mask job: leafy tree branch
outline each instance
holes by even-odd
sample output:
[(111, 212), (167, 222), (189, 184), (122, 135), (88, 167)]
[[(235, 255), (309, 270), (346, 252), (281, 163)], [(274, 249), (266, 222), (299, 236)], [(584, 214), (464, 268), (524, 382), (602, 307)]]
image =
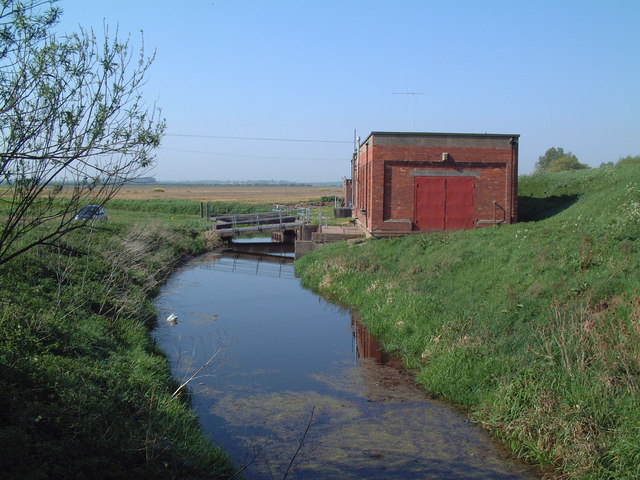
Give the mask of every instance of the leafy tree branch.
[(92, 30), (81, 29), (74, 33), (58, 36), (50, 31), (61, 16), (53, 1), (37, 0), (3, 0), (0, 6), (0, 265), (38, 245), (56, 242), (68, 232), (84, 226), (72, 217), (83, 203), (102, 205), (116, 194), (123, 185), (145, 174), (154, 162), (153, 150), (159, 146), (165, 125), (156, 106), (145, 104), (141, 91), (155, 55), (147, 56), (143, 46), (138, 50), (132, 48), (129, 37), (123, 40), (105, 25), (103, 38), (99, 38)]

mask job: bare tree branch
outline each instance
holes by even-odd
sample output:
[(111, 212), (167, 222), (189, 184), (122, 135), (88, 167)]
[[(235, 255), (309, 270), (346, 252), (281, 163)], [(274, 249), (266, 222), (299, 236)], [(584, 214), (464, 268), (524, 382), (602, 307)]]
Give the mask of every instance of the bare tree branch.
[(304, 445), (306, 438), (311, 427), (312, 426), (315, 409), (315, 404), (312, 408), (309, 420), (304, 431), (302, 436), (299, 442), (296, 450), (293, 455), (287, 468), (281, 480), (285, 480), (289, 474), (293, 470), (295, 459), (299, 454)]
[(219, 355), (222, 350), (222, 347), (219, 347), (210, 358), (199, 367), (196, 371), (180, 384), (180, 385), (172, 394), (172, 398), (177, 397), (181, 390), (194, 380), (198, 378), (200, 373), (208, 367), (215, 358)]

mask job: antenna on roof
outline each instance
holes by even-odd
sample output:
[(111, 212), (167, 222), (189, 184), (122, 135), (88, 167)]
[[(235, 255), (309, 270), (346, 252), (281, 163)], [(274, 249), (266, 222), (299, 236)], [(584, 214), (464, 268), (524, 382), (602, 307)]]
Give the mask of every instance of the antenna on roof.
[(422, 92), (411, 92), (407, 91), (409, 92), (394, 92), (391, 94), (396, 95), (411, 95), (413, 98), (413, 131), (415, 132), (416, 128), (415, 128), (416, 106), (416, 95), (424, 95), (424, 93)]

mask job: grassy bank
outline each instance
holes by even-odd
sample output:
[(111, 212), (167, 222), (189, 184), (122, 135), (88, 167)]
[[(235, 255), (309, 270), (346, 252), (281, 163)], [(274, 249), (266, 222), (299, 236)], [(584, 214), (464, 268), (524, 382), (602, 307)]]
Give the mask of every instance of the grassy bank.
[(229, 478), (235, 470), (228, 457), (204, 437), (186, 399), (171, 397), (176, 387), (164, 355), (153, 342), (149, 333), (155, 322), (155, 313), (150, 299), (169, 273), (187, 257), (201, 251), (203, 247), (198, 231), (179, 224), (171, 228), (110, 222), (96, 229), (77, 232), (66, 237), (64, 249), (43, 248), (20, 257), (2, 268), (0, 292), (0, 383), (3, 389), (0, 417), (0, 469), (3, 478), (37, 479), (48, 478), (87, 478), (96, 479)]
[(510, 226), (345, 244), (334, 244), (306, 256), (295, 264), (304, 284), (343, 304), (356, 307), (373, 334), (377, 335), (387, 348), (403, 355), (406, 365), (415, 371), (416, 381), (428, 391), (468, 408), (471, 416), (510, 446), (518, 455), (568, 478), (613, 479), (640, 478), (640, 240), (640, 167), (618, 167), (524, 177), (520, 179), (521, 216), (531, 221)]

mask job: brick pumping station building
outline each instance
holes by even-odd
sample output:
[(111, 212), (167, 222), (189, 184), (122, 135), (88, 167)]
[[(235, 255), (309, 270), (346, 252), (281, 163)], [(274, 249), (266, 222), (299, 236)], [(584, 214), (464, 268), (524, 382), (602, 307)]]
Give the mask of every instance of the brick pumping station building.
[(519, 135), (511, 134), (406, 133), (390, 132), (372, 132), (356, 149), (352, 162), (352, 179), (346, 181), (345, 194), (357, 223), (373, 236), (389, 236), (423, 232), (466, 229), (517, 222), (517, 172)]

